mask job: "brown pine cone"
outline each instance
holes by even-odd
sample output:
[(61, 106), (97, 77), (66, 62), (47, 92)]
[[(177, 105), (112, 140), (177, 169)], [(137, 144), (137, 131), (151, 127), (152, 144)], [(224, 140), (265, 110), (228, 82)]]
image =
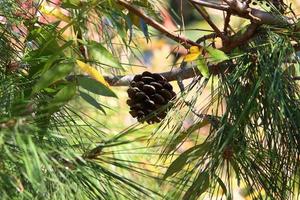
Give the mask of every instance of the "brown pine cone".
[(157, 123), (166, 117), (168, 110), (172, 104), (170, 102), (176, 98), (176, 94), (173, 90), (172, 86), (162, 75), (145, 71), (140, 75), (136, 75), (132, 81), (131, 81), (129, 89), (127, 91), (129, 98), (126, 103), (130, 106), (130, 113), (132, 117), (137, 118), (140, 123), (145, 121), (150, 124)]

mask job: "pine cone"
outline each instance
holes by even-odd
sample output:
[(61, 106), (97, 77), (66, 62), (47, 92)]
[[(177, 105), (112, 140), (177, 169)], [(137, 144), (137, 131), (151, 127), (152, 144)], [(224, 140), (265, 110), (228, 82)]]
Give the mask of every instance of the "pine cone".
[(145, 71), (140, 75), (136, 75), (132, 81), (131, 81), (129, 89), (127, 91), (129, 98), (126, 103), (130, 106), (130, 113), (132, 117), (137, 118), (139, 122), (147, 121), (147, 123), (151, 124), (159, 122), (166, 117), (167, 112), (171, 105), (170, 101), (176, 98), (176, 94), (173, 90), (172, 86), (162, 75)]

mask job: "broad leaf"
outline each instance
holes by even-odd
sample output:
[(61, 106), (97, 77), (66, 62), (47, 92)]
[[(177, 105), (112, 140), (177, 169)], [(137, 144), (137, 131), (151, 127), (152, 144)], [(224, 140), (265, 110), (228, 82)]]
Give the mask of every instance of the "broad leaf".
[(106, 48), (99, 43), (93, 41), (89, 43), (88, 48), (89, 54), (93, 60), (94, 60), (106, 66), (108, 66), (114, 68), (123, 69), (122, 65), (119, 63), (118, 59), (111, 54)]
[(202, 51), (202, 49), (200, 49), (200, 48), (196, 46), (191, 46), (193, 47), (190, 47), (189, 53), (185, 56), (184, 61), (187, 62), (191, 62), (197, 60), (200, 55), (201, 55)]
[(183, 197), (183, 200), (195, 200), (199, 198), (201, 194), (202, 194), (208, 189), (210, 184), (209, 175), (207, 172), (201, 172), (198, 176), (194, 181), (190, 188), (187, 190)]
[(94, 68), (87, 64), (79, 60), (76, 60), (76, 62), (82, 71), (86, 73), (90, 76), (104, 85), (108, 87), (109, 87), (109, 85), (104, 78), (100, 72)]
[(40, 7), (39, 10), (42, 14), (50, 16), (55, 17), (60, 20), (65, 22), (70, 23), (71, 21), (70, 17), (61, 12), (61, 11), (58, 7), (54, 7), (47, 4), (49, 3), (43, 2)]
[(76, 85), (72, 83), (69, 84), (65, 86), (55, 95), (46, 108), (51, 112), (52, 110), (52, 112), (56, 111), (60, 107), (64, 105), (73, 98), (76, 94)]
[(53, 83), (64, 78), (65, 77), (73, 70), (73, 64), (67, 63), (62, 63), (57, 65), (56, 65), (51, 68), (44, 73), (42, 75), (33, 88), (33, 93), (35, 93), (47, 87)]
[[(148, 26), (146, 22), (141, 18), (138, 16), (130, 12), (126, 15), (126, 17), (127, 23), (129, 27), (130, 33), (130, 40), (132, 36), (132, 25), (134, 25), (143, 32), (144, 35), (147, 41), (147, 43), (150, 39), (149, 33), (148, 30)], [(146, 8), (149, 9), (149, 6)], [(146, 1), (145, 3), (147, 4)]]
[(210, 145), (210, 143), (206, 142), (192, 147), (181, 154), (174, 160), (168, 168), (165, 174), (164, 175), (163, 179), (165, 179), (180, 171), (184, 168), (186, 164), (191, 162), (197, 158), (201, 156), (206, 149), (206, 147)]
[(59, 60), (61, 56), (64, 56), (63, 51), (64, 50), (69, 47), (73, 44), (73, 41), (71, 40), (69, 41), (68, 41), (58, 49), (57, 49), (55, 53), (52, 53), (54, 54), (50, 56), (48, 60), (42, 68), (42, 73), (43, 73), (49, 69), (53, 64), (54, 63), (58, 61), (56, 60)]
[(300, 30), (300, 19), (298, 19), (298, 21), (295, 26), (296, 28), (296, 30)]
[(61, 6), (63, 8), (68, 8), (77, 9), (81, 7), (81, 0), (63, 0)]
[(211, 123), (210, 122), (209, 120), (204, 118), (203, 120), (196, 123), (190, 126), (187, 130), (188, 133), (191, 133)]
[(80, 91), (80, 96), (88, 103), (101, 111), (105, 114), (106, 114), (105, 110), (102, 108), (100, 103), (98, 103), (96, 99), (95, 99), (87, 93), (86, 93), (82, 91)]
[(127, 14), (125, 17), (126, 24), (127, 26), (126, 27), (129, 31), (129, 37), (128, 44), (130, 44), (132, 40), (133, 34), (133, 24), (129, 16)]
[(56, 30), (59, 23), (54, 23), (52, 24), (48, 24), (39, 28), (36, 28), (32, 30), (28, 27), (30, 31), (26, 39), (28, 43), (34, 50), (28, 52), (25, 56), (24, 60), (30, 65), (29, 72), (29, 77), (35, 78), (41, 75), (41, 72), (44, 72), (57, 61), (62, 59), (62, 57), (65, 57), (63, 50), (71, 45), (72, 41), (68, 41), (61, 46), (58, 41), (59, 41), (58, 35), (56, 34)]
[(179, 156), (179, 157), (174, 160), (168, 168), (165, 174), (164, 175), (163, 179), (165, 179), (182, 170), (185, 166), (187, 162), (188, 157), (188, 153), (185, 152), (180, 155)]
[(225, 184), (220, 177), (216, 176), (216, 180), (222, 189), (224, 194), (227, 195), (227, 189)]
[(76, 92), (76, 85), (72, 83), (70, 84), (69, 84), (65, 86), (56, 94), (51, 102), (54, 103), (65, 103), (72, 99), (75, 96)]
[(204, 119), (201, 121), (196, 123), (191, 126), (185, 131), (181, 132), (170, 144), (167, 149), (166, 153), (170, 153), (171, 151), (175, 150), (175, 148), (187, 138), (190, 134), (199, 129), (211, 123), (208, 121), (210, 120)]
[(141, 18), (139, 19), (140, 23), (140, 28), (142, 31), (146, 39), (147, 43), (149, 42), (150, 38), (148, 30), (148, 26), (145, 21)]
[(85, 89), (95, 94), (101, 95), (104, 96), (113, 97), (117, 97), (115, 93), (103, 84), (91, 78), (84, 76), (79, 76), (77, 80), (78, 80), (79, 87), (80, 86)]
[(210, 56), (210, 61), (214, 63), (218, 63), (229, 59), (229, 58), (223, 51), (210, 47), (206, 47), (205, 49), (208, 53)]
[(197, 66), (198, 70), (199, 70), (203, 77), (208, 78), (209, 78), (210, 75), (208, 67), (206, 62), (204, 58), (205, 57), (200, 56), (202, 57), (199, 59), (198, 58)]

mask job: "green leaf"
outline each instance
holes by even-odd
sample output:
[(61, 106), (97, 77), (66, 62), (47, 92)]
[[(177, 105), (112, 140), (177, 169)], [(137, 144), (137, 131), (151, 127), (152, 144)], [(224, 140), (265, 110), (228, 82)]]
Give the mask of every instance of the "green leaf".
[(241, 176), (240, 171), (240, 167), (239, 167), (237, 162), (234, 161), (234, 159), (231, 159), (230, 162), (230, 164), (235, 173), (237, 181), (238, 186), (240, 186)]
[(79, 60), (76, 60), (77, 65), (79, 66), (82, 71), (86, 73), (91, 77), (104, 85), (108, 87), (109, 87), (109, 85), (106, 81), (102, 74), (97, 70), (91, 66)]
[(227, 190), (226, 186), (223, 181), (222, 181), (220, 177), (216, 176), (216, 179), (218, 183), (222, 189), (224, 194), (227, 195)]
[(74, 65), (69, 63), (63, 63), (56, 65), (51, 68), (41, 75), (40, 79), (37, 82), (34, 86), (33, 89), (33, 93), (35, 93), (47, 87), (53, 83), (67, 76), (73, 69)]
[(45, 108), (49, 109), (50, 112), (53, 112), (60, 107), (64, 105), (73, 98), (76, 94), (76, 85), (72, 83), (69, 84), (65, 86), (60, 90), (58, 92), (53, 98), (50, 102), (48, 106)]
[(210, 57), (210, 61), (214, 63), (218, 63), (229, 59), (229, 58), (223, 51), (210, 47), (206, 47), (205, 50), (209, 53)]
[(168, 147), (166, 153), (170, 153), (171, 151), (175, 150), (178, 145), (184, 141), (186, 137), (187, 137), (192, 133), (198, 129), (199, 129), (209, 124), (210, 123), (208, 119), (203, 119), (202, 121), (198, 122), (197, 122), (189, 127), (186, 131), (181, 132), (172, 142)]
[(24, 165), (25, 172), (27, 179), (31, 183), (33, 187), (37, 187), (38, 183), (41, 183), (42, 181), (41, 164), (40, 158), (39, 158), (37, 149), (30, 137), (25, 137), (18, 134), (16, 137), (16, 141), (18, 146), (23, 153), (24, 156), (20, 157), (21, 160)]
[[(300, 63), (296, 63), (294, 64), (295, 70), (295, 76), (300, 76)], [(300, 59), (300, 56), (299, 57)]]
[(53, 24), (48, 24), (39, 28), (35, 28), (29, 32), (29, 33), (26, 39), (32, 43), (37, 43), (39, 48), (33, 51), (36, 55), (35, 56), (44, 56), (51, 55), (55, 54), (60, 47), (58, 41), (58, 35), (56, 34), (56, 30), (59, 23), (51, 23)]
[(88, 48), (89, 54), (93, 60), (94, 60), (104, 65), (114, 68), (123, 69), (122, 65), (119, 63), (118, 59), (111, 54), (108, 50), (99, 43), (95, 42), (96, 41), (91, 41), (89, 44)]
[(198, 59), (197, 66), (198, 70), (199, 70), (203, 77), (208, 78), (209, 78), (210, 75), (208, 67), (206, 62), (204, 58), (203, 57), (202, 55), (201, 58)]
[[(129, 20), (130, 29), (132, 29), (132, 25), (134, 25), (143, 32), (144, 35), (147, 41), (147, 43), (150, 39), (148, 30), (148, 26), (146, 22), (140, 17), (131, 12), (129, 12), (126, 16), (128, 22)], [(149, 9), (149, 6), (146, 8)], [(132, 32), (129, 33), (132, 34)]]
[(296, 26), (296, 30), (300, 30), (300, 19), (299, 19), (295, 26)]
[(201, 172), (188, 190), (187, 190), (182, 199), (185, 200), (189, 200), (198, 199), (200, 196), (202, 194), (208, 189), (210, 184), (209, 175), (207, 172), (202, 172), (202, 174)]
[(63, 0), (62, 4), (61, 5), (62, 8), (66, 8), (77, 9), (81, 7), (81, 0)]
[(188, 128), (186, 132), (191, 133), (211, 123), (210, 122), (209, 120), (204, 118), (203, 120), (196, 123), (192, 125)]
[(168, 168), (165, 174), (164, 175), (163, 179), (165, 179), (182, 170), (183, 169), (187, 162), (188, 156), (186, 152), (187, 152), (187, 151), (183, 153), (180, 156), (174, 160)]
[(192, 147), (181, 154), (174, 160), (168, 168), (165, 174), (164, 175), (163, 179), (165, 179), (180, 171), (184, 168), (186, 164), (191, 162), (196, 158), (200, 157), (203, 153), (207, 146), (211, 145), (209, 144), (211, 143), (207, 142)]
[(79, 77), (78, 78), (78, 84), (83, 88), (95, 94), (97, 94), (103, 96), (113, 97), (117, 98), (116, 94), (111, 90), (107, 87), (101, 83), (91, 78), (85, 76), (81, 76)]
[(93, 98), (93, 97), (88, 94), (84, 92), (80, 91), (80, 96), (87, 102), (91, 105), (103, 112), (105, 114), (106, 114), (105, 110), (101, 107), (101, 104), (97, 102), (97, 100)]
[(63, 50), (64, 50), (69, 47), (73, 44), (73, 41), (71, 40), (69, 41), (66, 42), (66, 43), (56, 50), (56, 52), (50, 56), (48, 60), (42, 68), (42, 73), (43, 73), (49, 69), (53, 64), (53, 63), (57, 62), (58, 59), (59, 61), (60, 56), (64, 55), (63, 54)]
[(146, 22), (141, 18), (139, 19), (140, 23), (140, 27), (139, 27), (142, 31), (147, 41), (147, 44), (149, 42), (150, 38), (148, 30), (148, 26)]
[(75, 96), (76, 92), (76, 85), (71, 83), (72, 84), (69, 84), (63, 87), (54, 97), (52, 101), (52, 103), (65, 103), (70, 100)]

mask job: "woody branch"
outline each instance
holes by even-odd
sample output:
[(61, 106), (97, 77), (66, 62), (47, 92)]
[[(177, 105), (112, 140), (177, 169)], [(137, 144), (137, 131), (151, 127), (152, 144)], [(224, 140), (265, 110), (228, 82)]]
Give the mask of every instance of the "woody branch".
[[(259, 25), (263, 24), (283, 26), (290, 24), (289, 19), (279, 19), (275, 16), (269, 13), (254, 9), (249, 8), (249, 7), (237, 0), (224, 0), (227, 4), (214, 4), (206, 1), (198, 0), (189, 0), (194, 5), (198, 5), (212, 8), (224, 11), (230, 14), (234, 15), (251, 20), (251, 23), (245, 33), (240, 36), (235, 38), (234, 42), (230, 41), (228, 42), (229, 46), (221, 48), (223, 50), (227, 52), (231, 51), (235, 47), (248, 40), (254, 35), (256, 30)], [(117, 0), (118, 3), (126, 8), (131, 12), (136, 15), (140, 17), (149, 25), (153, 27), (169, 38), (181, 44), (186, 48), (188, 48), (191, 46), (195, 46), (202, 47), (197, 43), (187, 39), (183, 36), (179, 36), (174, 34), (170, 32), (164, 27), (160, 24), (154, 20), (150, 18), (142, 11), (136, 8), (127, 2), (122, 0)], [(196, 67), (191, 67), (189, 68), (180, 68), (174, 69), (168, 72), (159, 73), (162, 75), (169, 81), (177, 80), (179, 75), (182, 79), (186, 79), (201, 75)], [(106, 76), (105, 79), (111, 86), (128, 86), (134, 75), (128, 75), (126, 76)], [(217, 35), (223, 39), (226, 37), (223, 34), (202, 11), (198, 9), (198, 10), (210, 25), (215, 31)], [(96, 158), (101, 152), (101, 146), (98, 146), (85, 154), (85, 158)], [(225, 65), (227, 66), (233, 63), (222, 63), (218, 65), (209, 66), (210, 71), (214, 73), (223, 73), (225, 72), (220, 72), (220, 68), (224, 70), (224, 67), (220, 67), (220, 65)], [(298, 81), (298, 76), (293, 79)], [(229, 25), (225, 23), (225, 27)]]
[[(234, 48), (245, 42), (251, 38), (254, 34), (257, 27), (261, 24), (275, 24), (283, 26), (291, 22), (279, 19), (269, 13), (262, 11), (246, 7), (244, 4), (238, 3), (240, 1), (234, 0), (226, 0), (227, 5), (225, 4), (217, 4), (204, 1), (200, 0), (189, 0), (194, 5), (198, 5), (224, 11), (229, 12), (234, 15), (244, 18), (253, 20), (255, 18), (255, 23), (252, 23), (245, 32), (245, 33), (238, 37), (234, 37), (234, 41), (230, 42), (220, 49), (226, 52), (230, 52)], [(197, 46), (202, 47), (199, 44), (186, 38), (183, 36), (172, 33), (158, 22), (149, 17), (141, 10), (135, 7), (131, 4), (123, 0), (119, 0), (118, 3), (123, 6), (131, 12), (136, 15), (142, 18), (146, 23), (162, 33), (169, 38), (181, 44), (188, 49), (191, 46)], [(196, 67), (189, 67), (191, 68), (176, 69), (166, 72), (160, 73), (170, 81), (175, 81), (179, 76), (183, 79), (186, 79), (201, 75)], [(134, 75), (128, 75), (124, 76), (105, 76), (105, 80), (112, 86), (128, 86)], [(218, 30), (210, 20), (208, 17), (207, 19), (212, 27)], [(218, 64), (213, 66), (208, 66), (211, 68), (218, 68)], [(220, 37), (222, 33), (218, 31), (217, 35)]]

